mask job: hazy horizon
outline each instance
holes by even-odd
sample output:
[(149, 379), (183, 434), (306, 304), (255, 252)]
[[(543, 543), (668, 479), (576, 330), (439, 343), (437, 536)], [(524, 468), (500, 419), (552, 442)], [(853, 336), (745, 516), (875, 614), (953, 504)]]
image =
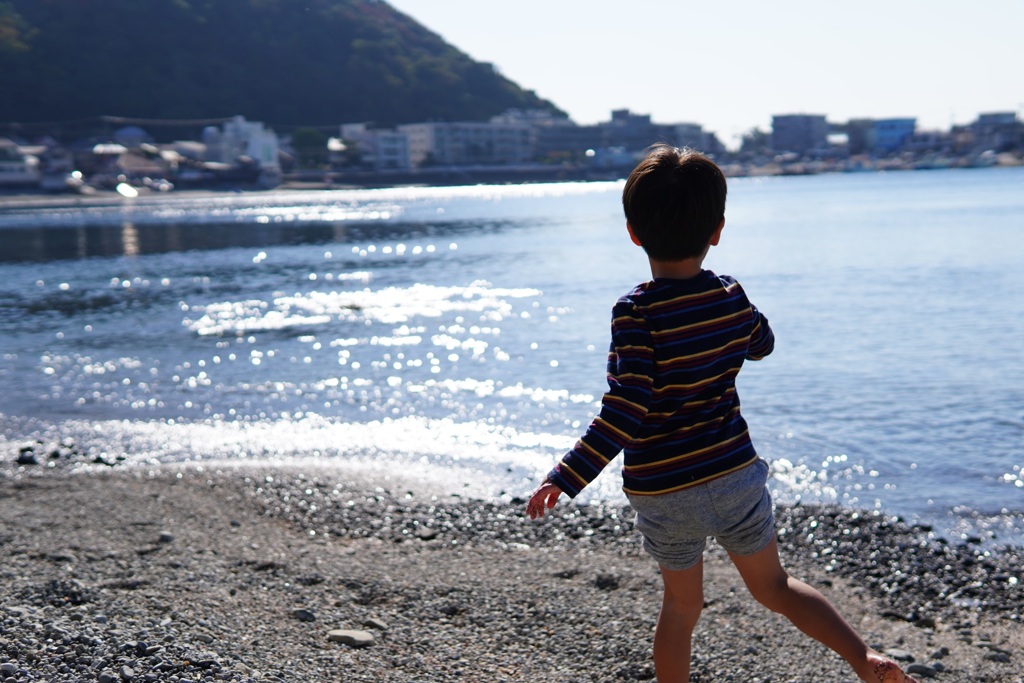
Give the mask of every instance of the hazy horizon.
[(858, 118), (917, 118), (919, 129), (943, 129), (973, 121), (981, 112), (1022, 111), (1024, 94), (1018, 72), (1024, 54), (1018, 28), (1024, 24), (1024, 3), (1007, 0), (984, 0), (969, 7), (947, 0), (924, 3), (899, 3), (865, 0), (855, 7), (791, 0), (768, 4), (747, 0), (692, 4), (637, 0), (627, 6), (607, 0), (585, 2), (524, 0), (514, 3), (478, 3), (467, 0), (387, 0), (391, 4), (478, 61), (491, 62), (505, 76), (565, 110), (576, 123), (591, 124), (609, 120), (611, 110), (627, 108), (661, 123), (698, 123), (717, 134), (723, 143), (734, 148), (742, 134), (754, 128), (770, 129), (772, 114), (823, 114), (835, 122)]

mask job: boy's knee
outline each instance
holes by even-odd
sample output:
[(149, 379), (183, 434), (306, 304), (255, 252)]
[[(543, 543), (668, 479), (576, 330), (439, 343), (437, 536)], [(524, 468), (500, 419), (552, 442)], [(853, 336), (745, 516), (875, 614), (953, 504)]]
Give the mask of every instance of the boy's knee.
[(665, 593), (663, 601), (662, 610), (670, 612), (675, 615), (696, 621), (699, 617), (703, 609), (704, 603), (703, 594), (687, 596), (681, 596)]
[(775, 612), (782, 612), (790, 590), (788, 577), (781, 577), (778, 579), (754, 585), (748, 585), (748, 589), (755, 600), (768, 609)]

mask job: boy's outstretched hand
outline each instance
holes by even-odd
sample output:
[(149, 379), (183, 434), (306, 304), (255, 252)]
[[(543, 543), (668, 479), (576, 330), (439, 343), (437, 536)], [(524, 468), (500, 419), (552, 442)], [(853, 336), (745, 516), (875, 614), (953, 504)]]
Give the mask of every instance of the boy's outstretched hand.
[(526, 512), (531, 519), (536, 519), (545, 515), (545, 510), (553, 508), (562, 492), (561, 488), (550, 482), (544, 481), (537, 490), (531, 497), (528, 503)]

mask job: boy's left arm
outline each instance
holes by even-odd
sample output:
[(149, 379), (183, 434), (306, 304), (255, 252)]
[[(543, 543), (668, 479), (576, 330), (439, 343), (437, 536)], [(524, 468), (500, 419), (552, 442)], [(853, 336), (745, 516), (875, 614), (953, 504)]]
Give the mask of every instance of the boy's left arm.
[(767, 317), (762, 314), (756, 307), (751, 304), (751, 308), (754, 322), (751, 333), (747, 354), (748, 360), (760, 360), (771, 353), (774, 349), (774, 334), (769, 324)]

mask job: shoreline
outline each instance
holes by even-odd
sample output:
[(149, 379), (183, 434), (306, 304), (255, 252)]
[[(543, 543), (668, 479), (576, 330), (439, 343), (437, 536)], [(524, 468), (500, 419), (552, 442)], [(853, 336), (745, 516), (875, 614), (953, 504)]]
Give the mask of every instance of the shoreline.
[[(641, 551), (624, 505), (576, 507), (563, 502), (539, 524), (524, 519), (519, 500), (510, 505), (441, 496), (391, 480), (387, 489), (338, 473), (274, 467), (215, 469), (165, 466), (148, 471), (109, 469), (10, 469), (0, 476), (0, 546), (7, 557), (0, 589), (0, 659), (23, 680), (177, 680), (522, 681), (545, 675), (556, 680), (651, 680), (650, 641), (661, 593), (655, 564)], [(998, 552), (930, 543), (922, 531), (881, 516), (829, 507), (779, 507), (780, 551), (790, 571), (823, 591), (876, 649), (909, 658), (940, 681), (1018, 681), (1023, 644), (1021, 552), (1013, 549)], [(711, 543), (706, 554), (706, 608), (694, 639), (694, 680), (852, 680), (842, 661), (751, 601), (721, 550)], [(374, 639), (366, 648), (330, 640), (336, 629), (359, 631)]]
[[(335, 191), (392, 189), (406, 187), (447, 187), (471, 185), (519, 185), (560, 183), (564, 182), (587, 183), (623, 181), (628, 173), (589, 177), (581, 175), (576, 176), (527, 178), (495, 176), (473, 177), (457, 174), (403, 178), (388, 182), (387, 176), (377, 182), (342, 182), (298, 180), (288, 180), (273, 188), (237, 187), (189, 187), (158, 193), (142, 187), (138, 197), (126, 198), (114, 190), (97, 190), (89, 194), (61, 192), (51, 192), (35, 189), (0, 188), (0, 211), (12, 209), (35, 209), (101, 206), (123, 206), (157, 200), (235, 196), (259, 197), (277, 192), (318, 193)], [(953, 166), (938, 168), (916, 168), (884, 167), (860, 170), (823, 170), (811, 172), (787, 170), (780, 166), (750, 171), (726, 173), (729, 179), (803, 176), (810, 175), (859, 175), (865, 173), (915, 172), (940, 172), (950, 170), (999, 169), (1020, 168), (1023, 163), (974, 166)], [(451, 182), (437, 182), (444, 179)]]

